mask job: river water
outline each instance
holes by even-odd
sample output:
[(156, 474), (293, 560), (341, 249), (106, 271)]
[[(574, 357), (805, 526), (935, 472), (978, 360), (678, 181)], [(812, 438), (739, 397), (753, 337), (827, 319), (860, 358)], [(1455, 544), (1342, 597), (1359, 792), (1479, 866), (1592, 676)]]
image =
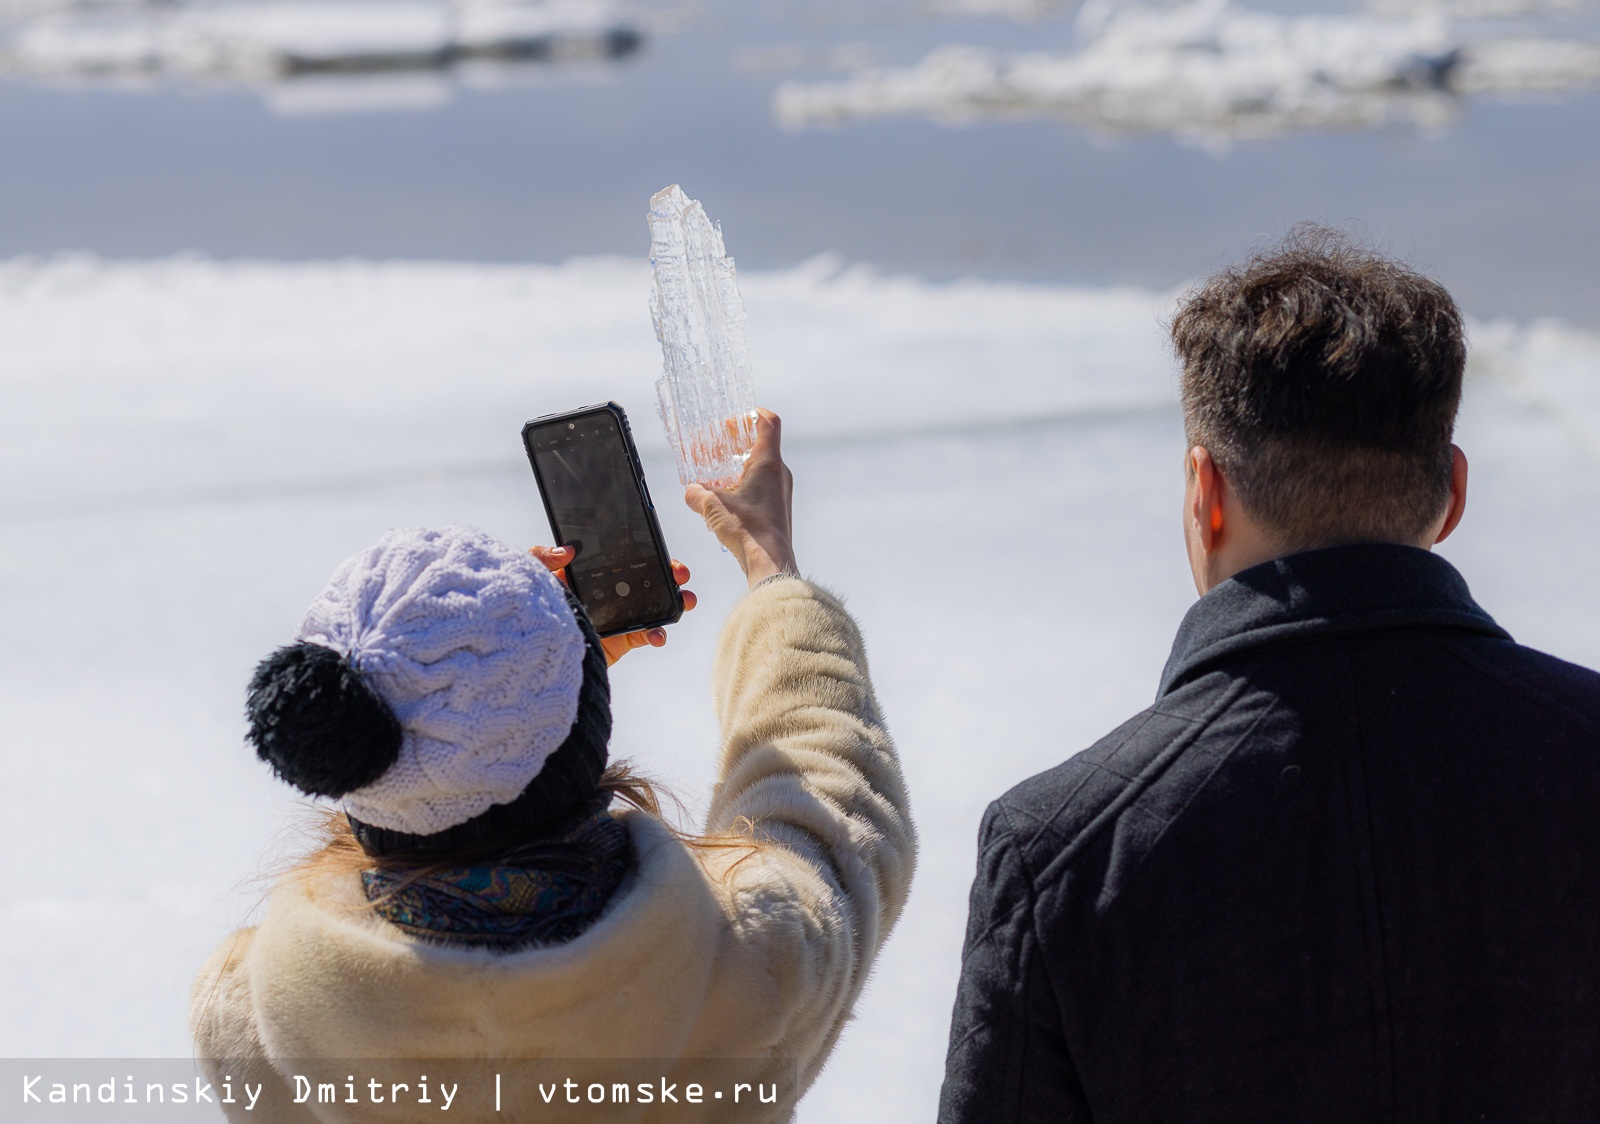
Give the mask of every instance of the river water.
[[(1600, 187), (1600, 93), (1470, 100), (1445, 127), (1306, 132), (1209, 148), (1167, 135), (1104, 136), (1058, 120), (1016, 120), (953, 126), (913, 117), (797, 131), (779, 126), (771, 109), (773, 90), (786, 79), (830, 76), (826, 65), (841, 57), (904, 66), (944, 43), (1061, 51), (1074, 42), (1070, 11), (1034, 20), (934, 16), (906, 2), (845, 6), (824, 0), (784, 3), (716, 1), (671, 14), (637, 52), (617, 62), (503, 72), (492, 82), (458, 74), (350, 85), (367, 109), (338, 108), (301, 90), (161, 80), (137, 86), (10, 79), (0, 85), (0, 257), (70, 251), (139, 258), (189, 252), (225, 258), (312, 259), (343, 257), (557, 262), (578, 255), (646, 252), (645, 203), (656, 188), (678, 181), (723, 223), (730, 250), (745, 268), (783, 267), (826, 252), (888, 272), (1158, 287), (1181, 285), (1307, 219), (1349, 226), (1440, 276), (1477, 316), (1554, 317), (1600, 327), (1600, 226), (1593, 214)], [(1543, 20), (1544, 31), (1594, 37), (1583, 12)]]

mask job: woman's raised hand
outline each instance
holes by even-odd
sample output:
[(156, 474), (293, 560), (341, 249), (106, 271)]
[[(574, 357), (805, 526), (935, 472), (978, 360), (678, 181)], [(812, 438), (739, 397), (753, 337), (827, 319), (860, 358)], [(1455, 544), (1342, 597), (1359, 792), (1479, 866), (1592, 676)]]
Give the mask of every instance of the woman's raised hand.
[(731, 489), (711, 488), (697, 483), (689, 485), (685, 495), (686, 504), (704, 518), (707, 526), (738, 561), (752, 589), (762, 580), (780, 573), (798, 573), (792, 542), (792, 474), (781, 458), (781, 421), (775, 413), (759, 409), (754, 447), (737, 484)]

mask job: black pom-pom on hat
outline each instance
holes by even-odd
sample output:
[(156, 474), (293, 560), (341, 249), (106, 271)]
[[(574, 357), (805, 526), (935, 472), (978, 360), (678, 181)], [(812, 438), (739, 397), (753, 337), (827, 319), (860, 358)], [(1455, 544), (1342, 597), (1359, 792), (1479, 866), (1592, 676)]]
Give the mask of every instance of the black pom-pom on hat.
[(249, 684), (246, 711), (249, 739), (277, 776), (309, 795), (338, 797), (377, 781), (399, 757), (403, 730), (390, 708), (360, 677), (345, 657), (322, 645), (302, 642), (278, 649), (259, 664)]

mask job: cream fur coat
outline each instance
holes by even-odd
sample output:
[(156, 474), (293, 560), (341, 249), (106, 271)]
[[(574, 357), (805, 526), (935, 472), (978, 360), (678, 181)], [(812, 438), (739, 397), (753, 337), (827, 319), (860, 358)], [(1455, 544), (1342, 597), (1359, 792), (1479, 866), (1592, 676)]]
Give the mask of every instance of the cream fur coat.
[[(199, 1057), (224, 1059), (233, 1082), (277, 1082), (279, 1103), (293, 1092), (284, 1059), (423, 1058), (765, 1058), (741, 1070), (782, 1084), (779, 1103), (758, 1108), (711, 1101), (701, 1110), (570, 1106), (534, 1102), (492, 1117), (496, 1121), (590, 1119), (785, 1120), (832, 1050), (908, 892), (916, 846), (899, 764), (871, 688), (863, 644), (851, 617), (833, 596), (796, 577), (760, 585), (737, 606), (724, 628), (714, 671), (714, 693), (722, 734), (719, 776), (706, 826), (708, 834), (737, 829), (747, 819), (763, 844), (755, 848), (693, 848), (648, 814), (622, 811), (639, 861), (598, 922), (572, 942), (505, 955), (421, 944), (363, 908), (366, 896), (353, 874), (287, 879), (274, 888), (261, 923), (222, 942), (194, 981), (191, 1014)], [(457, 1112), (399, 1104), (299, 1107), (267, 1118), (285, 1121), (489, 1119)], [(263, 1120), (261, 1110), (235, 1119)]]

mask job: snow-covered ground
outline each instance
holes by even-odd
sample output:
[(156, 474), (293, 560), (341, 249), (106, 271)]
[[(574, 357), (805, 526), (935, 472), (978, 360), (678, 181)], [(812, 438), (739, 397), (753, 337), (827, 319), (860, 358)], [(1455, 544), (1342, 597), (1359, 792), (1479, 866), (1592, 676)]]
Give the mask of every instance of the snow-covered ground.
[(1119, 6), (1110, 0), (1092, 0), (1078, 14), (1078, 50), (1006, 52), (966, 45), (942, 46), (911, 67), (867, 67), (839, 80), (785, 82), (774, 94), (774, 114), (791, 127), (833, 124), (860, 118), (917, 115), (958, 122), (990, 117), (1054, 117), (1106, 131), (1162, 131), (1216, 143), (1309, 128), (1356, 128), (1398, 124), (1437, 126), (1452, 118), (1463, 96), (1562, 91), (1600, 85), (1600, 42), (1535, 36), (1522, 27), (1472, 27), (1451, 19), (1442, 5), (1395, 14), (1356, 13), (1292, 15), (1246, 9), (1224, 0), (1196, 0), (1168, 7)]
[[(660, 361), (648, 315), (649, 270), (641, 261), (587, 260), (558, 267), (61, 259), (0, 264), (0, 732), (0, 850), (13, 858), (0, 916), (0, 1056), (182, 1056), (187, 981), (207, 949), (259, 902), (262, 870), (294, 848), (303, 809), (242, 746), (241, 688), (255, 660), (286, 638), (335, 563), (392, 525), (463, 521), (518, 543), (548, 535), (517, 437), (522, 420), (539, 413), (614, 397), (632, 412), (673, 550), (692, 567), (703, 606), (673, 629), (667, 649), (632, 654), (615, 670), (616, 750), (702, 806), (716, 741), (706, 686), (717, 624), (738, 594), (736, 566), (671, 496), (673, 472), (650, 409)], [(834, 1059), (801, 1110), (803, 1120), (929, 1120), (937, 1093), (979, 815), (991, 796), (1090, 743), (1150, 699), (1175, 625), (1193, 597), (1177, 533), (1181, 433), (1161, 323), (1172, 293), (889, 279), (820, 259), (796, 270), (743, 277), (758, 399), (783, 413), (796, 482), (798, 550), (806, 571), (844, 592), (866, 631), (877, 683), (908, 772), (924, 847), (913, 900)], [(1459, 437), (1474, 465), (1469, 517), (1443, 551), (1463, 569), (1480, 600), (1524, 642), (1599, 666), (1600, 339), (1552, 324), (1475, 324), (1473, 370)]]

